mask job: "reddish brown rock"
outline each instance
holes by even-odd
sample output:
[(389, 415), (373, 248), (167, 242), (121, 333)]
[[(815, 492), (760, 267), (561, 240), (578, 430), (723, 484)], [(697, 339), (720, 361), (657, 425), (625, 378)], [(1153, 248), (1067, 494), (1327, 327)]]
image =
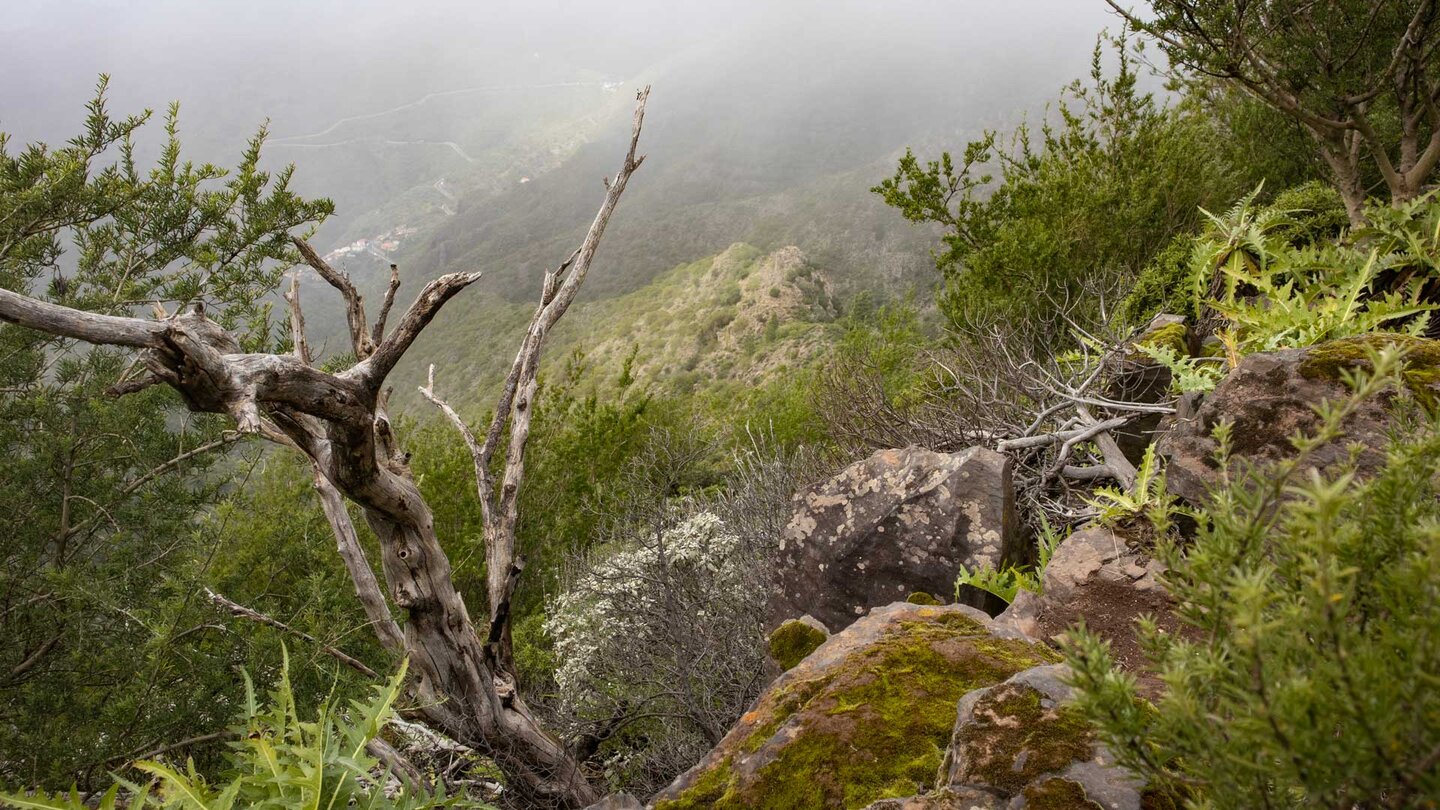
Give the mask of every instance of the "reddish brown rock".
[(1135, 622), (1140, 615), (1152, 615), (1164, 632), (1181, 632), (1181, 623), (1174, 614), (1172, 601), (1159, 580), (1164, 565), (1131, 548), (1124, 538), (1101, 526), (1092, 526), (1073, 533), (1055, 551), (1043, 575), (1041, 595), (1021, 590), (1010, 607), (996, 618), (997, 623), (1039, 640), (1052, 641), (1083, 620), (1087, 629), (1110, 641), (1116, 664), (1138, 675), (1147, 691), (1158, 689), (1158, 683), (1146, 671), (1146, 662), (1138, 640)]
[[(1314, 406), (1350, 395), (1342, 379), (1342, 370), (1366, 365), (1364, 348), (1378, 348), (1392, 341), (1405, 344), (1410, 353), (1405, 379), (1418, 398), (1434, 399), (1436, 371), (1440, 366), (1440, 342), (1396, 335), (1373, 335), (1327, 343), (1305, 348), (1249, 355), (1208, 395), (1183, 399), (1178, 413), (1161, 425), (1165, 435), (1156, 447), (1166, 464), (1167, 486), (1172, 493), (1193, 504), (1204, 505), (1209, 491), (1221, 480), (1214, 456), (1218, 446), (1212, 432), (1223, 421), (1232, 422), (1231, 462), (1241, 466), (1261, 465), (1292, 457), (1295, 451), (1289, 439), (1298, 432), (1313, 432), (1320, 423)], [(1312, 456), (1312, 466), (1322, 469), (1347, 460), (1352, 446), (1359, 446), (1358, 471), (1363, 477), (1383, 465), (1385, 444), (1394, 419), (1390, 398), (1377, 398), (1363, 403), (1344, 425), (1344, 438), (1320, 447)]]

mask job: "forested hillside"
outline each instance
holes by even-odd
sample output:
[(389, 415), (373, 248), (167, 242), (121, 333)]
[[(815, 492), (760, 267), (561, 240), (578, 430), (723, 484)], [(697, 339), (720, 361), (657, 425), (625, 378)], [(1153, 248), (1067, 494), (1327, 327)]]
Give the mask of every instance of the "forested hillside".
[[(924, 3), (724, 7), (497, 5), (488, 16), (436, 0), (405, 20), (367, 2), (316, 20), (289, 8), (189, 8), (158, 0), (134, 11), (22, 9), (3, 30), (17, 78), (1, 78), (0, 221), (0, 771), (0, 805), (24, 808), (855, 808), (1435, 808), (1440, 797), (1440, 340), (1440, 3), (1430, 0), (1096, 3), (955, 11)], [(201, 97), (149, 112), (119, 69), (60, 115), (48, 95), (103, 59), (132, 66), (145, 84)], [(307, 61), (253, 38), (281, 23), (313, 41)], [(101, 29), (119, 19), (138, 39), (121, 45)]]

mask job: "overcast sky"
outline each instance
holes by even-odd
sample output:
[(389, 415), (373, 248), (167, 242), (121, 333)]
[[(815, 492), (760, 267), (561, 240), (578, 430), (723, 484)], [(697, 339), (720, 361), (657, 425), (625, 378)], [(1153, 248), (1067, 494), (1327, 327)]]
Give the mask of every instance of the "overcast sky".
[(794, 71), (821, 75), (851, 59), (857, 42), (873, 58), (889, 49), (906, 57), (918, 79), (931, 59), (935, 71), (947, 70), (956, 49), (984, 49), (996, 68), (1022, 76), (1070, 75), (1099, 30), (1114, 23), (1101, 0), (928, 0), (796, 0), (579, 2), (575, 0), (496, 0), (401, 2), (390, 0), (7, 0), (0, 24), (0, 128), (22, 141), (71, 133), (97, 73), (110, 72), (117, 110), (183, 100), (191, 133), (246, 132), (267, 116), (280, 136), (342, 117), (403, 102), (421, 93), (478, 84), (555, 80), (589, 72), (623, 79), (713, 42), (744, 50), (746, 42), (791, 43), (807, 57)]

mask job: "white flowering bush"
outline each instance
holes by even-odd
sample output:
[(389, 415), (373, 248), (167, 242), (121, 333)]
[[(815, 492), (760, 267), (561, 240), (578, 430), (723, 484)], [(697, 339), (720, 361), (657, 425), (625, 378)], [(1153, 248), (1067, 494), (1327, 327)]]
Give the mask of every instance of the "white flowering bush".
[[(555, 678), (563, 696), (583, 700), (589, 687), (608, 674), (612, 652), (656, 633), (648, 624), (656, 614), (674, 606), (665, 586), (681, 578), (699, 578), (705, 580), (712, 594), (742, 582), (741, 561), (735, 558), (740, 539), (725, 529), (719, 516), (704, 510), (663, 531), (654, 543), (622, 551), (600, 561), (554, 602), (544, 629), (554, 638), (560, 664)], [(695, 618), (703, 619), (708, 611), (704, 605), (695, 608)]]
[(766, 548), (749, 542), (714, 511), (693, 507), (666, 506), (636, 522), (608, 552), (595, 555), (551, 606), (545, 628), (554, 641), (559, 665), (555, 676), (559, 711), (582, 747), (590, 747), (612, 786), (644, 793), (659, 788), (717, 743), (762, 687), (765, 662), (762, 620), (769, 570)]

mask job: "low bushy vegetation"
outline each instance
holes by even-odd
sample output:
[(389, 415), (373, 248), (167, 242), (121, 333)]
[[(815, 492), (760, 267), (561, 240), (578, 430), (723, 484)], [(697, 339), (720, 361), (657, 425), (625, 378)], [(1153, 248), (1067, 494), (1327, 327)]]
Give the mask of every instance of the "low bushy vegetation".
[[(1440, 191), (1360, 206), (1322, 182), (1312, 144), (1273, 110), (1215, 79), (1173, 74), (1170, 96), (1155, 95), (1123, 33), (1040, 121), (983, 137), (929, 162), (909, 152), (874, 190), (906, 219), (940, 229), (936, 297), (837, 299), (826, 269), (797, 250), (739, 245), (660, 274), (642, 288), (588, 303), (558, 330), (539, 380), (518, 517), (516, 585), (487, 655), (513, 654), (515, 679), (493, 693), (531, 705), (593, 785), (653, 794), (719, 742), (774, 675), (767, 651), (788, 669), (826, 635), (805, 625), (798, 643), (767, 649), (764, 625), (776, 544), (794, 508), (790, 495), (838, 461), (912, 443), (947, 452), (981, 444), (1011, 453), (1021, 529), (1034, 543), (1019, 565), (959, 572), (958, 582), (1012, 601), (1021, 590), (1041, 593), (1047, 564), (1070, 530), (1097, 520), (1161, 559), (1186, 632), (1168, 635), (1143, 621), (1145, 651), (1165, 688), (1149, 703), (1099, 638), (1079, 629), (1065, 643), (1084, 712), (1116, 755), (1169, 801), (1199, 808), (1435, 806), (1440, 708), (1432, 673), (1440, 670), (1440, 440), (1434, 386), (1434, 311), (1440, 303)], [(400, 655), (372, 637), (313, 491), (312, 466), (243, 444), (222, 418), (193, 417), (164, 385), (112, 400), (106, 386), (136, 379), (117, 351), (44, 336), (0, 324), (0, 630), (0, 781), (74, 791), (0, 795), (15, 807), (480, 807), (388, 770), (381, 732), (406, 690), (404, 666), (380, 688), (363, 671), (393, 671)], [(322, 221), (332, 206), (292, 195), (288, 174), (260, 172), (258, 136), (233, 174), (179, 160), (173, 113), (156, 171), (137, 171), (128, 140), (144, 119), (110, 120), (100, 97), (80, 138), (60, 150), (0, 151), (0, 287), (104, 315), (203, 304), (250, 349), (292, 349), (266, 303), (293, 256), (287, 234)], [(1247, 354), (1319, 346), (1311, 360), (1355, 389), (1350, 399), (1318, 404), (1320, 428), (1294, 438), (1292, 459), (1252, 469), (1231, 463), (1220, 426), (1222, 484), (1204, 509), (1176, 503), (1156, 446), (1102, 446), (1107, 418), (1147, 442), (1180, 395), (1210, 392)], [(394, 459), (424, 496), (470, 621), (482, 626), (489, 574), (474, 458), (450, 428), (406, 411), (414, 368), (400, 372), (393, 419), (408, 438)], [(483, 302), (434, 354), (475, 386), (498, 379), (512, 356), (473, 347), (524, 330), (532, 303)], [(1342, 439), (1346, 414), (1380, 396), (1399, 413), (1383, 470), (1365, 479), (1350, 465), (1311, 473), (1305, 461), (1318, 445)], [(902, 793), (929, 784), (961, 685), (948, 679), (927, 704), (922, 754), (910, 760)], [(1170, 372), (1145, 402), (1128, 401), (1117, 364)], [(231, 622), (200, 595), (211, 587), (273, 618), (268, 624)], [(278, 680), (268, 705), (233, 698), (235, 671)], [(864, 697), (905, 718), (908, 697), (877, 684)], [(377, 538), (355, 512), (358, 535), (383, 578)], [(1185, 316), (1162, 335), (1135, 336), (1160, 313)], [(361, 666), (341, 672), (323, 650), (342, 646)], [(59, 233), (74, 235), (78, 255), (61, 269)], [(39, 216), (61, 223), (37, 235), (15, 224)], [(322, 362), (329, 372), (352, 366), (360, 349)], [(306, 639), (292, 667), (279, 635)], [(118, 161), (87, 175), (91, 160), (118, 152)]]
[(447, 806), (483, 810), (489, 805), (449, 797), (392, 770), (371, 752), (394, 711), (405, 680), (404, 664), (384, 685), (375, 686), (369, 699), (351, 701), (348, 706), (331, 700), (321, 704), (314, 719), (302, 719), (289, 678), (290, 664), (283, 652), (279, 679), (265, 704), (258, 702), (252, 683), (246, 674), (242, 722), (224, 737), (233, 740), (217, 779), (205, 776), (191, 761), (182, 766), (160, 759), (147, 759), (132, 764), (146, 779), (134, 781), (123, 779), (92, 800), (73, 790), (68, 793), (0, 794), (0, 804), (24, 810), (83, 810), (98, 806), (100, 810), (156, 808), (179, 810), (231, 810), (237, 808), (274, 807), (313, 808), (355, 807), (376, 810), (425, 810)]
[(1231, 470), (1203, 513), (1193, 542), (1162, 541), (1157, 552), (1170, 568), (1166, 581), (1187, 631), (1173, 635), (1141, 622), (1146, 653), (1166, 687), (1153, 706), (1138, 696), (1135, 679), (1113, 668), (1107, 644), (1080, 630), (1066, 647), (1085, 711), (1121, 761), (1185, 806), (1224, 808), (1285, 807), (1424, 807), (1440, 793), (1434, 720), (1440, 707), (1428, 674), (1440, 668), (1440, 618), (1434, 589), (1440, 580), (1440, 435), (1433, 417), (1417, 413), (1388, 447), (1385, 468), (1367, 481), (1350, 468), (1310, 471), (1311, 451), (1342, 436), (1344, 419), (1370, 397), (1406, 397), (1400, 353), (1392, 348), (1370, 358), (1371, 371), (1352, 374), (1350, 398), (1317, 405), (1322, 425), (1313, 433), (1294, 437), (1295, 456), (1273, 465), (1233, 470), (1226, 455), (1228, 430), (1219, 430), (1221, 470)]

